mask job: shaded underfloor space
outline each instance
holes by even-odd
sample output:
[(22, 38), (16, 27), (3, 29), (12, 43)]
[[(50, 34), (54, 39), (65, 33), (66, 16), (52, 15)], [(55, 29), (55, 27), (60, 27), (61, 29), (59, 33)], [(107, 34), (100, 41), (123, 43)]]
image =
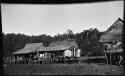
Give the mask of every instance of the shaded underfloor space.
[(7, 75), (123, 75), (123, 68), (122, 66), (110, 65), (105, 64), (101, 65), (99, 65), (91, 63), (89, 64), (84, 63), (82, 64), (19, 64), (13, 65), (15, 64), (8, 65), (4, 67), (4, 74)]

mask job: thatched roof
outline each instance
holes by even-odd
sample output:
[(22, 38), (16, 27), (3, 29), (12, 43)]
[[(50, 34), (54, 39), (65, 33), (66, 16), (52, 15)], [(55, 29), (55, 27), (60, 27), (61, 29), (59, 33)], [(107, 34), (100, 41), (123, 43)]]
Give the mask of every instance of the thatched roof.
[(115, 41), (122, 41), (122, 35), (109, 34), (105, 34), (101, 36), (100, 41), (101, 42), (110, 42), (114, 40)]
[(22, 54), (34, 52), (40, 47), (44, 47), (43, 44), (44, 43), (29, 43), (31, 44), (26, 44), (25, 47), (13, 53), (14, 54)]
[(122, 34), (123, 30), (123, 19), (122, 21), (119, 17), (109, 28), (105, 31), (103, 35), (101, 35), (100, 40), (100, 42), (112, 42), (110, 41), (115, 40), (122, 41), (122, 36), (123, 32)]
[(60, 41), (52, 42), (49, 46), (49, 47), (62, 46), (71, 46), (75, 45), (77, 48), (77, 42), (76, 44), (75, 40), (71, 39), (67, 39), (67, 40)]
[(54, 51), (65, 50), (70, 48), (74, 46), (74, 47), (78, 48), (77, 43), (74, 42), (76, 41), (69, 39), (71, 40), (66, 40), (53, 42), (47, 47), (42, 48), (41, 46), (37, 51)]
[(122, 53), (123, 52), (123, 48), (121, 43), (119, 44), (118, 44), (112, 47), (113, 48), (106, 51), (103, 52), (112, 53)]
[(74, 40), (73, 40), (69, 39), (71, 40), (67, 40), (52, 42), (48, 47), (44, 47), (43, 44), (44, 43), (34, 43), (26, 44), (25, 47), (13, 53), (14, 54), (24, 54), (33, 52), (42, 51), (54, 51), (65, 50), (70, 48), (74, 46), (75, 47), (77, 48), (78, 47)]

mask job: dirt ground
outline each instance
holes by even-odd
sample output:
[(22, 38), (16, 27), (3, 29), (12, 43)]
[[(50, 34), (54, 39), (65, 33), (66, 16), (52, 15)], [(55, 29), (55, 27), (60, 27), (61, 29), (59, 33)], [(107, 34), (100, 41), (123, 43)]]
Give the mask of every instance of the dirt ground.
[(90, 63), (92, 64), (88, 64), (84, 63), (85, 64), (20, 64), (4, 65), (3, 72), (4, 70), (3, 74), (6, 75), (123, 75), (123, 67), (121, 66), (111, 65), (101, 64), (101, 65)]

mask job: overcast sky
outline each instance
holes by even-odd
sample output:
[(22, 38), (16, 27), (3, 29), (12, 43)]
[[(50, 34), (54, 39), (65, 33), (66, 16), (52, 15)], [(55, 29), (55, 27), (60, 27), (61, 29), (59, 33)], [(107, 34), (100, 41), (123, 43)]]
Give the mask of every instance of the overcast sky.
[(94, 3), (68, 4), (54, 5), (40, 4), (1, 4), (2, 16), (2, 31), (5, 33), (22, 33), (28, 35), (38, 35), (45, 34), (50, 35), (52, 36), (57, 34), (57, 33), (61, 34), (66, 32), (67, 29), (69, 29), (73, 30), (74, 33), (81, 32), (90, 28), (96, 28), (100, 31), (104, 31), (113, 24), (113, 22), (117, 20), (120, 16), (121, 19), (123, 19), (123, 1), (114, 1), (110, 2), (106, 2)]

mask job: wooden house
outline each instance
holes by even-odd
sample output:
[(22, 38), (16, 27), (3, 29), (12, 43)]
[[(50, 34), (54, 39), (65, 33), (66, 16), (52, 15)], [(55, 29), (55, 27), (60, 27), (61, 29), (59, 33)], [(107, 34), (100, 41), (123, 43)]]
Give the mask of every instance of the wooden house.
[(37, 50), (38, 54), (45, 54), (46, 52), (46, 55), (44, 55), (45, 57), (48, 53), (48, 55), (52, 55), (49, 57), (61, 57), (59, 56), (66, 57), (80, 57), (80, 49), (78, 49), (78, 46), (76, 42), (74, 41), (76, 40), (67, 39), (69, 40), (58, 41), (50, 43), (51, 44), (47, 47), (43, 47), (45, 48), (41, 47)]
[(45, 58), (60, 57), (80, 57), (81, 52), (80, 49), (78, 49), (77, 43), (73, 40), (69, 39), (67, 40), (52, 42), (48, 47), (44, 47), (43, 44), (44, 43), (34, 43), (26, 44), (24, 48), (20, 49), (17, 51), (12, 54), (16, 57), (18, 57), (31, 58), (29, 59), (36, 58)]
[(122, 36), (123, 32), (122, 34), (123, 30), (123, 19), (122, 21), (119, 17), (104, 33), (105, 34), (102, 34), (100, 38), (100, 42), (101, 42), (105, 49), (104, 52), (105, 52), (106, 58), (108, 63), (113, 63), (116, 59), (120, 60), (118, 59), (122, 59), (123, 48), (122, 47)]
[(17, 51), (12, 53), (16, 58), (19, 57), (30, 58), (34, 58), (35, 53), (36, 55), (36, 50), (40, 47), (44, 47), (43, 44), (44, 43), (28, 43), (30, 44), (26, 44), (24, 48), (20, 49)]

